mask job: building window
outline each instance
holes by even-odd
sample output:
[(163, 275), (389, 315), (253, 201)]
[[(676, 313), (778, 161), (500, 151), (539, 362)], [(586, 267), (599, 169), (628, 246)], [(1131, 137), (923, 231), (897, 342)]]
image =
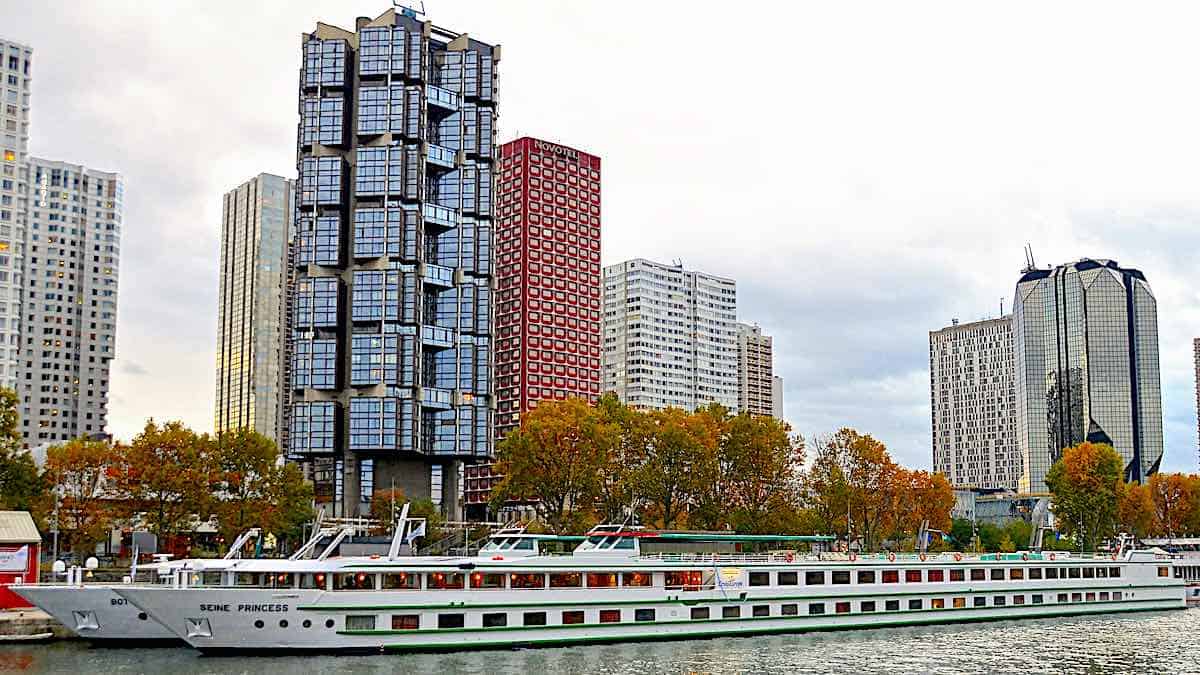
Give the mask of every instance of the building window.
[(405, 173), (406, 151), (404, 146), (388, 146), (386, 147), (358, 147), (355, 181), (355, 194), (366, 196), (377, 195), (405, 195)]
[(323, 216), (318, 218), (302, 217), (297, 229), (296, 244), (296, 264), (314, 264), (328, 266), (337, 266), (341, 264), (340, 251), (340, 218), (336, 216)]
[(300, 202), (302, 206), (325, 205), (337, 205), (341, 203), (344, 162), (340, 157), (331, 156), (305, 157), (301, 163), (301, 189)]
[(302, 278), (296, 283), (294, 323), (296, 328), (337, 327), (339, 279), (331, 277)]
[(299, 339), (294, 341), (294, 348), (292, 360), (293, 384), (296, 389), (307, 388), (329, 390), (336, 388), (336, 377), (337, 357), (336, 340), (307, 340)]
[(373, 459), (364, 459), (360, 461), (360, 499), (362, 503), (370, 503), (373, 497), (374, 485), (374, 480)]
[(354, 450), (383, 449), (396, 449), (401, 405), (398, 398), (357, 397), (350, 400), (350, 448)]
[(327, 452), (334, 450), (335, 422), (335, 402), (298, 402), (293, 405), (289, 441), (290, 451), (295, 454)]

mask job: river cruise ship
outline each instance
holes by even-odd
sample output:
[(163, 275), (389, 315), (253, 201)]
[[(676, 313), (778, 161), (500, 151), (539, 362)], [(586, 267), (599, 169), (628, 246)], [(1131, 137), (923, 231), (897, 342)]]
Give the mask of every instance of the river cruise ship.
[(605, 525), (594, 530), (567, 555), (546, 554), (561, 538), (500, 531), (473, 557), (411, 557), (387, 556), (298, 561), (242, 560), (216, 571), (200, 564), (175, 570), (171, 585), (117, 587), (116, 592), (197, 649), (216, 652), (252, 650), (381, 651), (430, 651), (753, 635), (1174, 609), (1186, 607), (1183, 581), (1173, 576), (1171, 556), (1134, 550), (1094, 558), (1061, 553), (896, 555), (857, 555), (783, 550), (815, 538), (668, 533)]

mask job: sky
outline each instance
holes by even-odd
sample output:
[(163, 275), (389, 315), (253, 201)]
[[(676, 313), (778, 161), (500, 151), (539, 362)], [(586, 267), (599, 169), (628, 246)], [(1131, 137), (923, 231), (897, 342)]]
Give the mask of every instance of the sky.
[[(1192, 340), (1200, 331), (1195, 255), (1200, 245), (1200, 90), (1195, 85), (1197, 7), (1186, 4), (884, 2), (568, 2), (429, 0), (425, 7), (433, 22), (500, 45), (500, 140), (529, 134), (601, 155), (603, 264), (641, 256), (737, 279), (739, 316), (775, 336), (776, 369), (785, 379), (785, 414), (797, 431), (813, 437), (848, 425), (883, 440), (897, 459), (915, 468), (930, 466), (928, 333), (952, 322), (992, 317), (1009, 308), (1027, 242), (1040, 266), (1090, 257), (1109, 258), (1144, 271), (1158, 299), (1167, 470), (1196, 471), (1197, 442)], [(262, 171), (294, 177), (300, 35), (320, 21), (345, 27), (390, 8), (388, 0), (189, 1), (52, 3), (0, 0), (0, 35), (34, 47), (31, 152), (122, 173), (127, 180), (116, 358), (113, 364), (110, 429), (118, 438), (131, 438), (148, 418), (181, 420), (202, 431), (212, 428), (219, 227), (222, 194)]]

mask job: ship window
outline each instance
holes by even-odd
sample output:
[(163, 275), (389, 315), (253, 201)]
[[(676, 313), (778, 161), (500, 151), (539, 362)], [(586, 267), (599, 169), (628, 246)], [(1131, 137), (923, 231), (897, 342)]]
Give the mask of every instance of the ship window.
[(223, 573), (221, 572), (204, 572), (201, 576), (203, 586), (221, 586)]
[(619, 623), (621, 619), (621, 614), (620, 610), (601, 610), (599, 613), (599, 623)]
[(788, 616), (794, 616), (798, 615), (798, 605), (794, 603), (790, 603), (781, 605), (781, 615)]
[(457, 628), (463, 628), (465, 624), (465, 615), (461, 613), (457, 613), (453, 614), (438, 614), (438, 629)]
[(808, 615), (821, 615), (825, 613), (825, 607), (824, 603), (808, 603)]
[(1070, 567), (1069, 570), (1069, 578), (1077, 579), (1081, 577), (1081, 569), (1078, 567)]
[(1060, 571), (1056, 568), (1045, 568), (1045, 579), (1055, 579), (1059, 578), (1058, 572)]
[(710, 608), (706, 607), (692, 607), (690, 615), (692, 620), (706, 620), (710, 618)]
[(966, 608), (966, 597), (955, 597), (952, 601), (953, 608), (957, 609)]
[[(1091, 567), (1086, 567), (1082, 569), (1082, 574), (1083, 578), (1091, 579), (1095, 577), (1095, 569)], [(1159, 576), (1165, 576), (1164, 572), (1167, 568), (1159, 567)]]
[(1058, 593), (1057, 596), (1057, 602), (1062, 603), (1068, 602), (1068, 594), (1064, 593)]
[(865, 613), (876, 612), (876, 605), (875, 601), (861, 601), (860, 604), (860, 611)]
[(615, 544), (611, 548), (615, 550), (631, 550), (635, 548), (635, 543), (633, 538), (628, 537), (624, 537), (617, 540)]
[(993, 606), (1003, 606), (1006, 604), (1006, 600), (1005, 596), (995, 596), (993, 599)]
[(861, 570), (857, 572), (857, 583), (862, 584), (875, 584), (875, 572), (872, 570)]
[(835, 613), (840, 614), (846, 614), (850, 613), (851, 603), (847, 601), (842, 602), (835, 602)]
[(302, 626), (305, 628), (310, 628), (312, 625), (312, 621), (307, 619), (303, 621)]
[(417, 630), (420, 626), (420, 615), (410, 614), (408, 615), (391, 615), (391, 626), (392, 630)]
[(731, 618), (740, 618), (741, 614), (741, 606), (727, 606), (722, 608), (722, 618), (728, 619)]
[(1005, 576), (1004, 569), (1002, 568), (992, 568), (990, 571), (990, 580), (1004, 580)]
[(1169, 567), (1157, 567), (1157, 576), (1161, 578), (1169, 576)]
[(1082, 594), (1080, 593), (1072, 593), (1071, 596), (1071, 601), (1074, 602), (1081, 602), (1082, 600)]
[(501, 612), (497, 613), (484, 613), (482, 616), (482, 628), (488, 628), (503, 627), (507, 625), (507, 613)]
[(908, 610), (919, 610), (923, 608), (923, 599), (910, 599), (908, 603)]
[(254, 626), (259, 629), (263, 628), (265, 624), (262, 620), (257, 620), (254, 622)]
[(905, 570), (905, 583), (920, 583), (922, 579), (921, 570)]
[(333, 628), (335, 623), (333, 619), (327, 619), (325, 622), (325, 627), (328, 628)]
[(549, 576), (549, 584), (551, 588), (576, 588), (582, 586), (582, 573), (576, 572), (570, 572), (568, 573), (551, 573)]
[(543, 626), (547, 624), (547, 612), (525, 612), (523, 615), (523, 625), (528, 626)]
[(1044, 598), (1043, 600), (1043, 595), (1039, 594), (1035, 594), (1031, 596), (1032, 604), (1043, 604)]
[(1110, 597), (1109, 592), (1100, 592), (1099, 595), (1099, 600), (1102, 601), (1108, 601)]
[(237, 573), (235, 576), (235, 585), (240, 586), (260, 586), (260, 579), (258, 574), (252, 573)]
[(498, 573), (489, 573), (473, 572), (470, 576), (470, 585), (472, 589), (500, 589), (504, 588), (504, 581), (505, 575)]
[(1118, 601), (1122, 600), (1122, 592), (1120, 591), (1113, 591), (1112, 594), (1112, 600), (1114, 601)]
[(1033, 567), (1029, 569), (1029, 578), (1032, 580), (1038, 580), (1043, 579), (1042, 568)]
[(977, 596), (973, 598), (973, 606), (978, 607), (982, 607), (986, 606), (986, 597), (981, 596)]
[(622, 573), (622, 586), (627, 587), (648, 587), (652, 586), (652, 574), (648, 573), (632, 572), (634, 573)]
[(961, 569), (951, 569), (949, 572), (949, 578), (951, 582), (959, 582), (964, 581), (965, 577), (965, 570)]
[(1012, 580), (1022, 580), (1024, 577), (1024, 570), (1020, 568), (1011, 568), (1009, 571), (1009, 578)]
[(374, 630), (376, 625), (376, 619), (375, 615), (347, 615), (345, 622), (345, 629), (351, 631)]
[(566, 611), (562, 612), (562, 625), (570, 625), (583, 624), (585, 620), (585, 615), (584, 611), (573, 610), (571, 611)]
[(768, 617), (770, 614), (770, 605), (756, 605), (752, 607), (752, 617)]
[(356, 573), (341, 573), (335, 574), (333, 579), (334, 583), (333, 586), (335, 591), (342, 590), (374, 590), (375, 586), (375, 575), (361, 572)]
[(750, 586), (768, 586), (770, 576), (769, 572), (750, 572), (748, 576)]
[(842, 585), (851, 584), (851, 572), (847, 570), (845, 571), (833, 571), (831, 574), (831, 580), (833, 584)]
[(587, 586), (590, 588), (609, 588), (617, 586), (617, 577), (616, 573), (602, 572), (589, 572), (587, 575)]
[(927, 582), (943, 582), (945, 579), (945, 574), (944, 570), (938, 569), (932, 569), (927, 571)]
[[(665, 572), (665, 587), (668, 589), (699, 590), (703, 581), (703, 573), (700, 571), (683, 571), (679, 572)], [(766, 583), (756, 584), (755, 582), (756, 574), (768, 577), (768, 573), (751, 573), (750, 575), (750, 585), (766, 585)]]
[(783, 586), (788, 585), (797, 585), (798, 581), (798, 574), (795, 572), (779, 572), (777, 575), (777, 585)]
[(970, 577), (972, 581), (980, 581), (986, 579), (986, 570), (978, 568), (972, 568), (971, 571), (971, 577)]
[(1109, 578), (1119, 578), (1121, 575), (1121, 571), (1119, 567), (1110, 567), (1109, 570), (1109, 575), (1108, 573)]
[(649, 608), (635, 609), (635, 621), (641, 622), (655, 621), (655, 609)]
[(1021, 605), (1025, 604), (1025, 597), (1022, 595), (1013, 595), (1013, 605)]
[(882, 583), (899, 583), (899, 570), (882, 570)]
[(326, 575), (323, 573), (317, 573), (315, 574), (302, 574), (300, 577), (300, 587), (308, 589), (326, 589)]
[(1103, 567), (1095, 568), (1095, 572), (1096, 578), (1107, 578), (1107, 568)]
[(541, 589), (545, 588), (545, 575), (541, 573), (516, 573), (510, 574), (509, 583), (511, 589)]
[(418, 574), (400, 573), (383, 574), (383, 589), (420, 589), (420, 578)]
[(898, 611), (900, 607), (899, 600), (886, 600), (885, 603), (885, 611)]
[(462, 573), (444, 573), (438, 572), (426, 574), (426, 589), (460, 589), (464, 588), (464, 577)]
[(1085, 596), (1085, 601), (1092, 602), (1096, 600), (1096, 592), (1087, 592)]
[(806, 585), (821, 585), (825, 583), (825, 575), (824, 571), (809, 571), (805, 573)]

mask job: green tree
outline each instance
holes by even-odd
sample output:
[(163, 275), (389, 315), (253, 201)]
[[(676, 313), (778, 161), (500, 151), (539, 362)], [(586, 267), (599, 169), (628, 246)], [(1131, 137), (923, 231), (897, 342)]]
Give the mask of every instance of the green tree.
[(609, 392), (600, 397), (595, 406), (601, 425), (611, 425), (617, 433), (616, 441), (603, 458), (602, 479), (598, 508), (601, 520), (612, 523), (624, 521), (630, 512), (637, 512), (641, 505), (635, 492), (635, 481), (638, 470), (645, 462), (649, 452), (651, 425), (647, 414), (622, 403), (615, 394)]
[(214, 503), (210, 493), (216, 481), (211, 449), (212, 440), (207, 434), (198, 435), (180, 422), (174, 421), (159, 426), (151, 419), (129, 445), (119, 446), (116, 461), (110, 472), (114, 492), (121, 497), (126, 517), (140, 516), (147, 530), (157, 535), (160, 541), (191, 529), (197, 519), (204, 520), (211, 514)]
[(283, 463), (275, 442), (250, 428), (240, 428), (219, 433), (213, 442), (200, 444), (213, 455), (199, 461), (212, 466), (213, 495), (217, 499), (211, 506), (217, 517), (220, 530), (226, 541), (233, 541), (238, 534), (252, 527), (285, 536), (294, 536), (299, 525), (311, 518), (312, 489), (296, 466)]
[(796, 470), (803, 461), (803, 440), (792, 436), (786, 423), (768, 416), (754, 416), (744, 413), (732, 417), (720, 417), (723, 426), (718, 447), (718, 475), (711, 485), (719, 489), (705, 491), (701, 485), (702, 503), (715, 513), (724, 513), (725, 522), (713, 525), (729, 525), (739, 533), (780, 533), (786, 526), (783, 521), (794, 520), (796, 507)]
[[(395, 520), (400, 514), (407, 499), (401, 488), (376, 490), (370, 503), (370, 516), (380, 522), (382, 533), (390, 537), (394, 535)], [(438, 541), (446, 535), (444, 528), (444, 517), (430, 499), (420, 499), (409, 502), (408, 518), (424, 518), (426, 522), (426, 531), (424, 536), (415, 542), (419, 546)]]
[(44, 492), (38, 501), (38, 511), (43, 520), (49, 520), (57, 512), (57, 527), (65, 542), (64, 547), (81, 555), (88, 555), (95, 551), (97, 543), (105, 539), (113, 519), (113, 509), (105, 489), (108, 472), (114, 461), (113, 445), (107, 441), (80, 439), (48, 448), (42, 479), (51, 489)]
[(16, 393), (9, 389), (0, 388), (0, 510), (34, 510), (38, 500), (45, 490), (45, 486), (39, 474), (31, 454), (23, 448), (23, 441), (19, 428), (19, 399)]
[(1114, 533), (1116, 525), (1120, 482), (1122, 478), (1123, 462), (1120, 456), (1111, 446), (1086, 442), (1064, 449), (1061, 457), (1051, 468), (1046, 477), (1046, 482), (1051, 492), (1053, 509), (1061, 532), (1076, 539), (1086, 550), (1095, 550), (1096, 545)]
[(581, 522), (590, 516), (601, 494), (606, 457), (618, 440), (618, 430), (614, 425), (602, 421), (594, 409), (581, 399), (573, 398), (560, 401), (544, 401), (523, 416), (521, 426), (502, 440), (498, 448), (496, 472), (504, 476), (492, 491), (492, 507), (497, 509), (507, 501), (531, 502), (540, 517), (558, 534), (581, 526)]
[(949, 533), (950, 538), (953, 546), (960, 551), (969, 551), (973, 550), (974, 544), (974, 528), (971, 520), (959, 518), (954, 518)]
[(645, 514), (648, 520), (664, 528), (677, 527), (685, 523), (688, 509), (696, 505), (701, 491), (716, 481), (717, 469), (716, 463), (719, 428), (712, 417), (687, 412), (676, 407), (650, 412), (650, 439), (647, 458), (634, 475), (635, 493), (647, 503)]

